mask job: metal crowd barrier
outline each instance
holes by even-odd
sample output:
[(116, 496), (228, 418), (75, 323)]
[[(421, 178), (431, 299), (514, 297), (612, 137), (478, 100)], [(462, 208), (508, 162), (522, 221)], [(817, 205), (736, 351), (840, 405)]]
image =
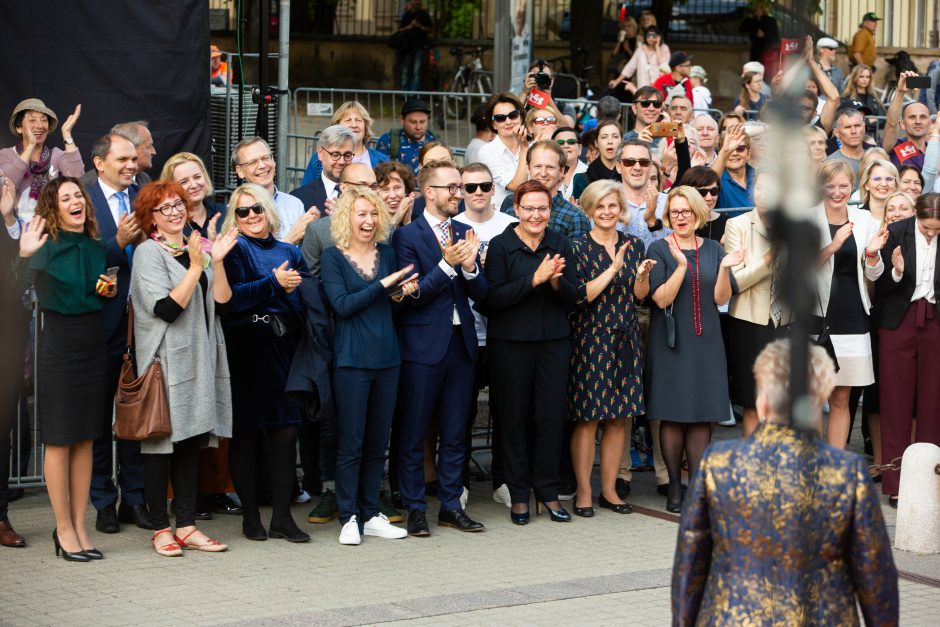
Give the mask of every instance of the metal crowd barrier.
[[(28, 366), (30, 376), (23, 388), (11, 434), (11, 448), (9, 475), (9, 483), (10, 489), (45, 486), (43, 473), (44, 449), (40, 441), (40, 432), (35, 405), (36, 374), (35, 357), (38, 348), (36, 331), (37, 311), (34, 304), (29, 325), (32, 348), (31, 362), (24, 361), (24, 367), (20, 375), (26, 377)], [(7, 434), (0, 434), (4, 438)]]

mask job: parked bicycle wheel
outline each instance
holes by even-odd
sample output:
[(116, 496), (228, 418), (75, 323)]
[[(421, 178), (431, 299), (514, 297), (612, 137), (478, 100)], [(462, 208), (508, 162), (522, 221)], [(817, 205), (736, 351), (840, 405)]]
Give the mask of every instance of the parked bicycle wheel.
[[(457, 73), (453, 71), (448, 71), (444, 76), (441, 88), (443, 92), (463, 94), (467, 92), (467, 86), (465, 77), (463, 73)], [(462, 97), (449, 96), (444, 96), (446, 112), (451, 119), (465, 117), (467, 110), (467, 100)]]

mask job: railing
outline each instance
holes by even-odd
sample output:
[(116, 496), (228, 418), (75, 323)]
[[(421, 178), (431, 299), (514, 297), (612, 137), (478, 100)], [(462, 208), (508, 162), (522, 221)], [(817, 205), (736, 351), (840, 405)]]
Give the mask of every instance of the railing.
[[(24, 361), (24, 370), (17, 374), (27, 379), (17, 406), (17, 414), (11, 434), (11, 448), (9, 475), (11, 489), (44, 486), (43, 472), (44, 450), (40, 442), (40, 432), (37, 414), (35, 408), (36, 370), (35, 370), (37, 346), (36, 309), (34, 305), (30, 319), (28, 331), (31, 342), (31, 361)], [(28, 377), (26, 377), (26, 367), (30, 368)], [(0, 434), (0, 438), (4, 437), (8, 434)]]

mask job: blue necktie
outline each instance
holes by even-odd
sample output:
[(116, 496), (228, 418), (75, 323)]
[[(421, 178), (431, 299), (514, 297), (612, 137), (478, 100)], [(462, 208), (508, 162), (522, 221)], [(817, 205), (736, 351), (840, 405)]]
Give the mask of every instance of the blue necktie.
[[(129, 209), (125, 200), (125, 192), (118, 192), (116, 195), (118, 199), (119, 207), (119, 219), (129, 213)], [(131, 266), (133, 251), (133, 245), (129, 244), (124, 248), (128, 261), (128, 265)]]

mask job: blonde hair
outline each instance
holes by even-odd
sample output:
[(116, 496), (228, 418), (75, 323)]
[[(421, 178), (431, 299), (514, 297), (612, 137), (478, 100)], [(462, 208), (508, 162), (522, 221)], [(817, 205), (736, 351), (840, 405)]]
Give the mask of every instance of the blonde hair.
[(391, 224), (391, 214), (389, 208), (377, 193), (368, 188), (354, 186), (346, 189), (336, 202), (330, 218), (330, 226), (331, 234), (336, 246), (343, 248), (348, 248), (353, 237), (351, 221), (356, 200), (363, 199), (370, 203), (378, 212), (378, 220), (373, 236), (373, 241), (383, 241), (387, 239)]
[(859, 180), (858, 190), (862, 203), (868, 205), (870, 198), (870, 192), (866, 187), (871, 177), (871, 173), (876, 167), (880, 167), (884, 169), (895, 178), (895, 190), (897, 190), (899, 185), (899, 175), (897, 169), (891, 162), (878, 158), (870, 161), (862, 171)]
[(603, 198), (611, 194), (615, 194), (617, 198), (621, 211), (620, 222), (629, 223), (630, 219), (630, 209), (623, 186), (620, 182), (606, 179), (602, 179), (590, 183), (584, 190), (580, 198), (581, 208), (588, 217), (593, 219), (593, 215), (597, 206)]
[(332, 118), (332, 125), (341, 124), (342, 119), (351, 111), (358, 113), (364, 122), (364, 128), (363, 143), (365, 144), (372, 137), (371, 128), (373, 120), (365, 107), (357, 101), (347, 101), (338, 107)]
[(839, 96), (844, 97), (848, 97), (852, 98), (856, 97), (859, 93), (856, 88), (855, 83), (858, 76), (862, 71), (868, 71), (871, 78), (865, 94), (872, 94), (872, 81), (874, 77), (874, 74), (872, 70), (868, 65), (862, 64), (857, 64), (851, 71), (846, 81), (846, 85)]
[(672, 225), (669, 211), (672, 200), (677, 197), (682, 197), (688, 202), (695, 218), (695, 229), (697, 230), (706, 224), (710, 213), (703, 199), (697, 190), (691, 186), (681, 185), (671, 189), (668, 194), (662, 219), (665, 226), (672, 228)]
[(901, 198), (909, 204), (911, 211), (911, 215), (915, 216), (915, 201), (907, 192), (895, 191), (886, 198), (884, 216), (881, 222), (881, 227), (883, 228), (888, 225), (887, 218), (887, 208), (890, 203), (897, 198)]
[(173, 180), (175, 168), (184, 163), (188, 162), (192, 162), (197, 165), (204, 177), (205, 181), (205, 191), (206, 197), (211, 197), (214, 193), (214, 188), (208, 172), (201, 158), (192, 153), (186, 152), (181, 152), (173, 155), (166, 161), (161, 172), (160, 179), (166, 181)]
[(270, 234), (277, 237), (281, 229), (281, 221), (272, 196), (267, 191), (264, 187), (253, 183), (246, 183), (241, 185), (232, 192), (227, 208), (226, 217), (219, 233), (224, 233), (237, 226), (237, 219), (234, 211), (239, 205), (240, 195), (248, 194), (254, 197), (256, 202), (261, 206), (268, 221)]
[[(788, 417), (790, 398), (790, 379), (791, 343), (789, 339), (781, 339), (770, 343), (763, 349), (754, 362), (753, 371), (759, 393), (763, 393), (769, 404), (772, 415), (779, 418)], [(818, 412), (830, 395), (835, 385), (835, 370), (833, 362), (823, 347), (810, 344), (809, 351), (809, 395), (812, 401), (814, 410)]]
[(844, 174), (848, 176), (850, 184), (854, 187), (856, 177), (854, 171), (849, 163), (840, 159), (825, 161), (820, 167), (817, 174), (817, 181), (820, 186), (824, 185), (839, 174)]

